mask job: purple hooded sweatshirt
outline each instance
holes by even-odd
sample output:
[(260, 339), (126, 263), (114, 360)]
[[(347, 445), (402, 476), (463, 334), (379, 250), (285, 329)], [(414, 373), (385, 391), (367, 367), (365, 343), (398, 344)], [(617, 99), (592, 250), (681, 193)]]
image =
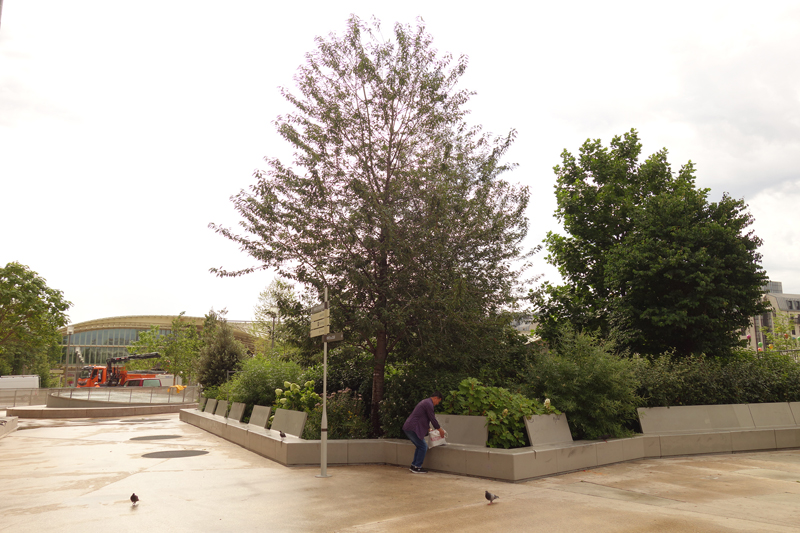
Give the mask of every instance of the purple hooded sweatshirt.
[(435, 429), (439, 429), (440, 426), (434, 415), (434, 406), (432, 398), (426, 398), (418, 403), (402, 427), (404, 431), (409, 430), (414, 432), (420, 439), (424, 439), (428, 433), (429, 427), (429, 421)]

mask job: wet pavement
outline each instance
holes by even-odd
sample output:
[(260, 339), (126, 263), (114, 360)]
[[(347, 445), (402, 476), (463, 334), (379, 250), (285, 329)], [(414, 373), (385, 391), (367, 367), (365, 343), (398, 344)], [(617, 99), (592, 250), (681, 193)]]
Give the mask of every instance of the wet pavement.
[[(328, 467), (330, 478), (318, 479), (319, 467), (285, 467), (178, 420), (177, 414), (101, 419), (19, 420), (20, 429), (0, 440), (0, 532), (47, 531), (70, 532), (104, 531), (127, 532), (183, 531), (370, 532), (528, 531), (555, 532), (657, 532), (800, 531), (800, 450), (640, 460), (515, 484), (436, 473), (416, 475), (403, 468), (384, 465)], [(490, 506), (483, 496), (486, 489), (501, 497)], [(134, 491), (141, 499), (135, 507), (129, 499)]]

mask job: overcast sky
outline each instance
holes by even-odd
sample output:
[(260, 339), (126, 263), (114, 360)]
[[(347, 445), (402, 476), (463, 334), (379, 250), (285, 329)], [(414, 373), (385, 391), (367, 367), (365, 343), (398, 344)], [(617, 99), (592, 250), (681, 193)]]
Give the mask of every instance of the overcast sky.
[[(141, 1), (136, 2), (5, 0), (0, 25), (0, 262), (18, 261), (34, 269), (72, 302), (71, 322), (122, 315), (186, 313), (195, 316), (227, 307), (229, 320), (251, 320), (259, 292), (273, 279), (268, 271), (236, 279), (218, 279), (208, 272), (210, 267), (241, 268), (254, 263), (232, 243), (208, 230), (209, 222), (232, 226), (238, 221), (229, 198), (253, 182), (252, 173), (267, 155), (290, 159), (287, 145), (274, 133), (273, 119), (289, 109), (278, 87), (293, 88), (293, 75), (318, 36), (342, 32), (349, 14), (379, 18), (388, 37), (395, 22), (411, 23), (422, 16), (438, 51), (468, 56), (470, 65), (461, 85), (478, 93), (470, 102), (471, 121), (498, 135), (516, 128), (519, 136), (507, 159), (520, 165), (505, 178), (531, 186), (529, 246), (540, 243), (548, 230), (556, 230), (553, 169), (563, 148), (575, 152), (587, 138), (609, 140), (635, 127), (639, 131), (646, 156), (665, 146), (675, 171), (690, 158), (697, 166), (697, 186), (710, 188), (712, 201), (726, 192), (747, 202), (756, 220), (753, 229), (764, 240), (763, 263), (771, 279), (783, 282), (785, 292), (800, 293), (800, 4), (796, 3), (664, 2), (522, 2), (389, 2)], [(557, 273), (539, 257), (534, 269), (557, 281)]]

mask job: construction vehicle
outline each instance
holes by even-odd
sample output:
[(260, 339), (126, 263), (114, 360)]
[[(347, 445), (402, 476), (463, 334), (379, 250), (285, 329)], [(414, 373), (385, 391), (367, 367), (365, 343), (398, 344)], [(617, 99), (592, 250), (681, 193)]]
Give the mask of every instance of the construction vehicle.
[(108, 358), (106, 366), (92, 365), (84, 366), (79, 377), (77, 387), (81, 388), (92, 387), (111, 387), (124, 386), (127, 381), (132, 379), (159, 378), (165, 386), (172, 385), (175, 377), (160, 370), (134, 370), (128, 371), (125, 365), (128, 361), (159, 358), (159, 352), (150, 353), (133, 355), (113, 358)]

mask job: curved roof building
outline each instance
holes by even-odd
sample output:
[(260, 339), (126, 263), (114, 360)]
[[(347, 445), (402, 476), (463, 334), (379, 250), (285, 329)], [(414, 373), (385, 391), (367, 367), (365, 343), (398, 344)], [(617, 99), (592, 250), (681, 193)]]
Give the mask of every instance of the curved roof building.
[[(152, 326), (158, 326), (162, 336), (170, 333), (173, 320), (179, 317), (172, 315), (140, 315), (104, 318), (72, 324), (59, 330), (62, 335), (62, 362), (68, 365), (104, 365), (108, 358), (129, 355), (127, 347), (138, 340), (139, 334), (150, 330)], [(255, 352), (255, 337), (248, 332), (251, 322), (227, 320), (234, 330), (234, 337), (245, 345), (248, 351)], [(182, 320), (197, 327), (200, 332), (203, 328), (205, 318), (182, 316)], [(73, 334), (67, 334), (70, 327)]]

